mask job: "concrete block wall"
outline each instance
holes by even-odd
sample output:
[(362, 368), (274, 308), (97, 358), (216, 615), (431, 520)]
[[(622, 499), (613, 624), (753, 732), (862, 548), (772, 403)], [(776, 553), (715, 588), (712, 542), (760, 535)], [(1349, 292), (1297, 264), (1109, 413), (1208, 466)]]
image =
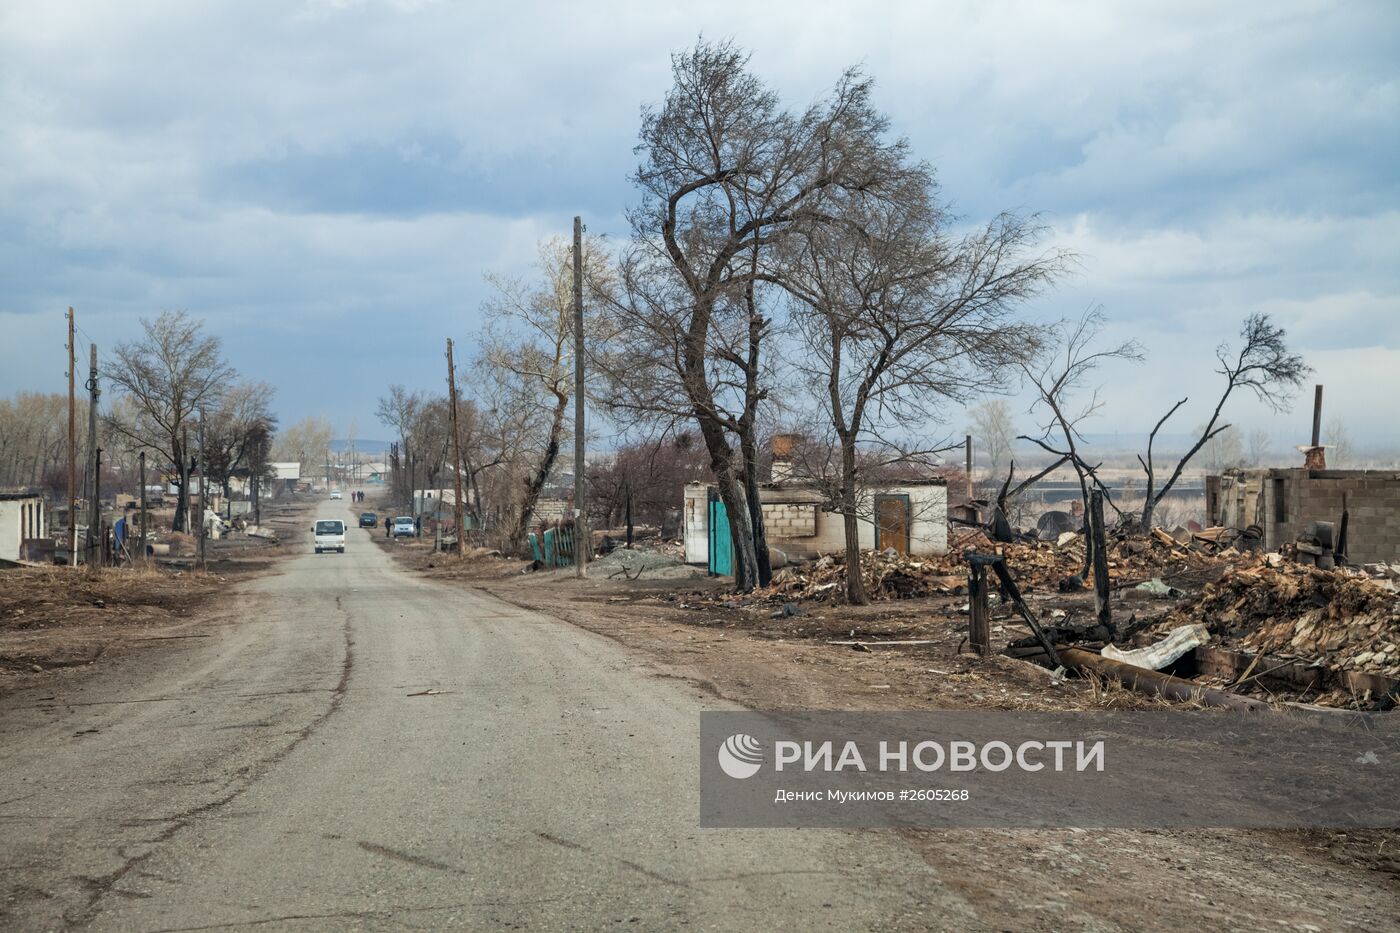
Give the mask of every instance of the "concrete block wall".
[(814, 536), (817, 532), (817, 505), (813, 503), (764, 503), (762, 509), (765, 529), (770, 537), (788, 539)]
[[(1348, 556), (1357, 563), (1400, 561), (1400, 473), (1389, 471), (1314, 471), (1298, 469), (1272, 471), (1266, 489), (1266, 545), (1273, 549), (1292, 541), (1313, 521), (1341, 522), (1344, 494), (1349, 515)], [(1279, 489), (1274, 480), (1283, 480), (1285, 521), (1278, 523), (1275, 497)]]

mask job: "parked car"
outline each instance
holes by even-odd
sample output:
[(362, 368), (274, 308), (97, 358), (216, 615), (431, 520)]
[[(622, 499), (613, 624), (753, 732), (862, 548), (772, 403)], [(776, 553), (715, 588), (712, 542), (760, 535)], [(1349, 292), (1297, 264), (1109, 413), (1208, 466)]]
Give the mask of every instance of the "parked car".
[(376, 514), (372, 512), (362, 512), (359, 517), (359, 527), (364, 528), (373, 528), (377, 526), (378, 519)]
[(313, 527), (315, 551), (318, 555), (327, 550), (334, 550), (343, 554), (345, 550), (345, 522), (338, 519), (318, 520)]
[(416, 528), (414, 520), (411, 516), (399, 516), (393, 519), (392, 534), (394, 538), (403, 537), (412, 537), (416, 536)]
[(343, 498), (341, 490), (332, 490), (329, 495), (329, 498), (333, 500), (338, 500)]

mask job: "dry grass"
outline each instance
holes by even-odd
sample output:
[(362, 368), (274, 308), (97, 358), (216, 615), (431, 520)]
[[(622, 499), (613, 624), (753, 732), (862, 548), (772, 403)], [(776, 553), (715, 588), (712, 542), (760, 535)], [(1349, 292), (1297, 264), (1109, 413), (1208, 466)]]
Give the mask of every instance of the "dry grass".
[(0, 571), (0, 630), (32, 629), (56, 625), (79, 624), (95, 613), (101, 613), (105, 621), (121, 622), (139, 617), (143, 622), (151, 610), (188, 610), (213, 593), (226, 579), (218, 574), (194, 571), (169, 571), (153, 567), (121, 568), (100, 568), (95, 573), (86, 568), (53, 567), (33, 568), (24, 567)]

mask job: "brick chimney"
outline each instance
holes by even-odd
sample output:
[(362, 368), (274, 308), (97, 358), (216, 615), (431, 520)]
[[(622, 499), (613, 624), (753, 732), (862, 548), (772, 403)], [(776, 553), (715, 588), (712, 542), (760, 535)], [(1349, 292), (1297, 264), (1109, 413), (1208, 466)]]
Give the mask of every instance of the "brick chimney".
[(773, 482), (779, 483), (795, 479), (795, 468), (793, 462), (793, 452), (802, 435), (794, 434), (775, 434), (772, 439), (771, 445), (772, 467), (771, 474)]
[(1319, 384), (1315, 387), (1315, 395), (1311, 439), (1310, 445), (1299, 450), (1304, 453), (1305, 459), (1304, 468), (1311, 470), (1326, 470), (1325, 447), (1320, 444), (1320, 435), (1323, 392), (1323, 385)]

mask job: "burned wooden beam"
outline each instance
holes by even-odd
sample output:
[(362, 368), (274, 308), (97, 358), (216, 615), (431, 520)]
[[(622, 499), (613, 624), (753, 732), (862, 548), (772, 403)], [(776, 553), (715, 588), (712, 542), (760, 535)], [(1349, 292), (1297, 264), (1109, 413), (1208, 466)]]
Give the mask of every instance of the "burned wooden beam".
[[(982, 587), (985, 595), (985, 569), (989, 567), (996, 573), (1002, 594), (1013, 603), (1013, 605), (1029, 625), (1036, 638), (1055, 667), (1062, 666), (1052, 643), (1025, 602), (1015, 581), (1010, 573), (1004, 557), (997, 555), (980, 554), (968, 549), (964, 555), (970, 566), (969, 583), (971, 589), (974, 575), (980, 567)], [(971, 626), (973, 600), (970, 599), (969, 617)]]
[(1174, 700), (1202, 703), (1206, 705), (1251, 711), (1265, 711), (1271, 708), (1267, 703), (1205, 686), (1163, 673), (1116, 661), (1079, 648), (1065, 647), (1059, 652), (1063, 662), (1071, 668), (1093, 671), (1116, 680), (1130, 689), (1149, 695), (1155, 695)]
[(1113, 629), (1110, 601), (1108, 557), (1103, 508), (1103, 494), (1098, 488), (1091, 491), (1089, 522), (1092, 561), (1095, 589), (1095, 601), (1096, 623), (1112, 635)]
[(968, 589), (969, 601), (969, 645), (974, 652), (984, 657), (990, 653), (990, 612), (987, 588), (985, 563), (969, 559)]

